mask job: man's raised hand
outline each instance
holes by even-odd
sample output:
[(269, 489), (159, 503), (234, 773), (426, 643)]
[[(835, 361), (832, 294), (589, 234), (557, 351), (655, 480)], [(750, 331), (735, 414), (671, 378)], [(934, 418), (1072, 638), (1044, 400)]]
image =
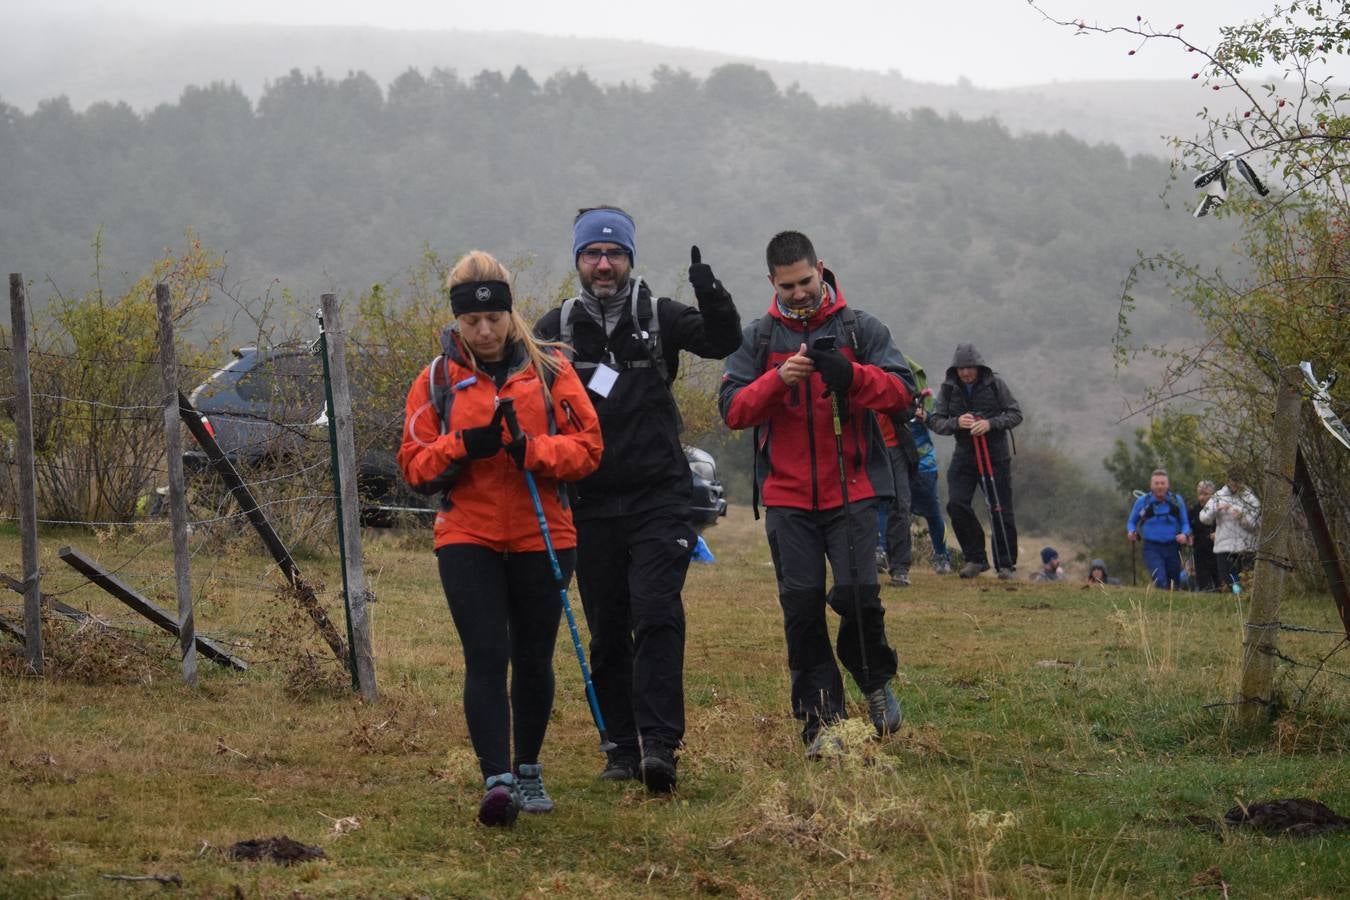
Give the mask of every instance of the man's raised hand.
[(701, 254), (697, 245), (692, 245), (691, 250), (691, 264), (689, 268), (689, 281), (694, 290), (696, 298), (700, 301), (711, 299), (720, 299), (727, 294), (721, 283), (716, 278), (710, 265), (701, 262)]

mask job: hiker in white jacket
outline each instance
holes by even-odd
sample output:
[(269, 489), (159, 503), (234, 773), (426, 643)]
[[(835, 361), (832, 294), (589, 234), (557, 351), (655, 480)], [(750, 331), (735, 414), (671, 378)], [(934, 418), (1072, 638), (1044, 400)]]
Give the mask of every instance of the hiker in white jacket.
[(1211, 496), (1199, 514), (1201, 522), (1215, 526), (1214, 547), (1220, 585), (1231, 585), (1239, 579), (1242, 572), (1252, 568), (1258, 543), (1260, 502), (1251, 490), (1235, 475), (1230, 472), (1226, 485)]

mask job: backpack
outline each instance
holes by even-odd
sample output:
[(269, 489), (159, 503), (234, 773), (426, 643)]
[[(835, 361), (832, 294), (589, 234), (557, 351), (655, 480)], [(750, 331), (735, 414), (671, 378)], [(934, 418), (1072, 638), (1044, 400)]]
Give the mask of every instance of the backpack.
[[(441, 434), (448, 433), (448, 424), (457, 391), (476, 382), (478, 376), (472, 376), (454, 385), (449, 382), (449, 361), (446, 353), (440, 353), (428, 367), (428, 378), (430, 401), (439, 418)], [(545, 391), (547, 422), (549, 435), (557, 434), (557, 426), (552, 403), (547, 401), (557, 373), (545, 365), (543, 372), (541, 391)], [(441, 376), (439, 382), (436, 374), (439, 369)]]
[[(1168, 507), (1168, 512), (1180, 526), (1181, 516), (1180, 507), (1175, 494), (1169, 491), (1166, 496), (1166, 500)], [(1150, 498), (1140, 516), (1139, 525), (1141, 529), (1144, 523), (1155, 516), (1155, 505), (1159, 502)]]
[[(443, 352), (431, 361), (427, 368), (430, 404), (439, 417), (441, 435), (448, 433), (448, 426), (456, 392), (476, 382), (478, 376), (472, 376), (452, 385), (449, 379), (449, 357)], [(424, 495), (442, 495), (442, 509), (450, 509), (449, 491), (462, 467), (462, 462), (454, 462), (447, 472), (430, 481), (420, 485), (408, 485), (414, 492)], [(557, 423), (549, 393), (556, 377), (556, 371), (544, 366), (541, 387), (545, 400), (548, 434), (558, 434)], [(558, 486), (560, 498), (566, 506), (566, 497), (561, 481)], [(570, 407), (564, 407), (570, 416)]]
[[(769, 352), (769, 345), (775, 318), (771, 313), (765, 313), (757, 322), (755, 328), (755, 369), (761, 373), (766, 369)], [(860, 347), (857, 335), (857, 321), (856, 314), (852, 307), (846, 305), (838, 315), (843, 325), (847, 344), (853, 350), (855, 359), (861, 359)]]
[[(660, 333), (660, 320), (655, 308), (657, 303), (650, 295), (644, 299), (640, 297), (641, 278), (634, 276), (630, 292), (630, 315), (638, 330), (647, 354), (647, 359), (631, 360), (615, 363), (619, 369), (656, 368), (660, 373), (668, 388), (673, 382), (673, 378), (666, 364)], [(572, 297), (563, 302), (560, 312), (559, 340), (567, 346), (566, 353), (584, 383), (588, 381), (588, 373), (599, 365), (597, 362), (579, 361), (574, 358), (572, 348), (572, 316), (580, 297)]]

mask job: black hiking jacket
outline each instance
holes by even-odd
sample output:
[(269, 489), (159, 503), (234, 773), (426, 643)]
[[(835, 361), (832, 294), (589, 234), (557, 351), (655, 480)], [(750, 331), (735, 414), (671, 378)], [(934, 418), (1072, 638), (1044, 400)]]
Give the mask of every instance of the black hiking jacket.
[[(644, 310), (654, 303), (665, 373), (651, 366), (626, 368), (624, 362), (650, 362), (652, 355), (627, 307), (609, 336), (578, 302), (572, 309), (572, 337), (576, 361), (605, 363), (619, 369), (618, 378), (607, 397), (587, 388), (601, 424), (605, 447), (598, 471), (574, 484), (573, 511), (576, 520), (612, 517), (669, 508), (687, 511), (692, 500), (692, 476), (680, 441), (681, 418), (669, 384), (677, 374), (681, 349), (709, 359), (723, 359), (741, 346), (740, 318), (729, 295), (700, 302), (697, 309), (667, 298), (652, 298), (644, 280), (639, 287), (639, 307)], [(560, 306), (543, 315), (533, 329), (540, 339), (554, 341), (561, 337)]]
[[(958, 427), (959, 417), (968, 411), (989, 421), (992, 429), (986, 434), (991, 460), (1007, 459), (1011, 454), (1008, 432), (1022, 422), (1023, 417), (1019, 405), (1004, 381), (987, 366), (973, 344), (958, 344), (944, 383), (940, 386), (933, 411), (929, 417), (928, 426), (933, 433), (956, 436), (955, 454), (973, 456), (973, 444), (969, 430)], [(980, 372), (969, 393), (957, 375), (957, 368), (975, 366)]]

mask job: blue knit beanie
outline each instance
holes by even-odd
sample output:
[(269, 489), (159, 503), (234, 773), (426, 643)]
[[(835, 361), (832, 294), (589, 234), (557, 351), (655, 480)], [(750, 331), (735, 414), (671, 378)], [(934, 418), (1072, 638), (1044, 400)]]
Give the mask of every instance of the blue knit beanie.
[(631, 262), (635, 263), (635, 224), (632, 218), (622, 211), (610, 208), (595, 208), (579, 215), (574, 224), (574, 261), (578, 253), (589, 245), (597, 243), (616, 243), (628, 252)]
[(1041, 554), (1042, 563), (1044, 564), (1048, 563), (1052, 559), (1058, 558), (1059, 554), (1053, 547), (1046, 547), (1041, 550)]

